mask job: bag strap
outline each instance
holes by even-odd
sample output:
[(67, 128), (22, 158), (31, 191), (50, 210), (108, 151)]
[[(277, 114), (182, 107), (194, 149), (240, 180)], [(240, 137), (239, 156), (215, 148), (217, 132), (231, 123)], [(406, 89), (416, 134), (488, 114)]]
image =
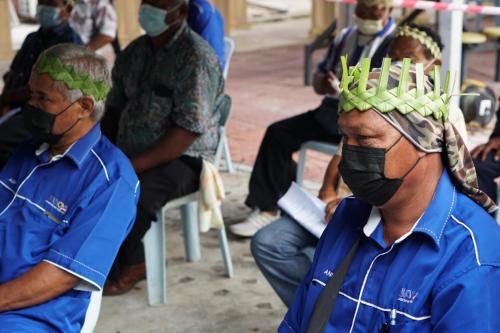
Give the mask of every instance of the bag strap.
[(359, 246), (361, 238), (358, 238), (350, 250), (333, 276), (329, 280), (319, 296), (314, 307), (312, 315), (306, 333), (322, 333), (331, 315), (342, 284), (354, 256)]

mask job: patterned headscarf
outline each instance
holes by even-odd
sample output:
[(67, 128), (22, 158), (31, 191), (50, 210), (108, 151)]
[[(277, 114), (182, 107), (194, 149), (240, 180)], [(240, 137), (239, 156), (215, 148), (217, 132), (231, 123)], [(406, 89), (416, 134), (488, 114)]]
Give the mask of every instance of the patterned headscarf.
[(459, 133), (448, 120), (448, 108), (450, 97), (448, 92), (450, 79), (448, 72), (444, 85), (444, 93), (441, 89), (439, 69), (436, 65), (433, 82), (424, 75), (422, 64), (411, 65), (409, 59), (405, 59), (402, 64), (391, 66), (391, 60), (386, 58), (381, 69), (369, 70), (370, 59), (363, 59), (360, 66), (353, 68), (347, 68), (347, 60), (343, 58), (344, 73), (341, 85), (341, 98), (339, 112), (349, 112), (353, 110), (366, 111), (372, 109), (377, 112), (419, 149), (428, 153), (442, 153), (443, 161), (456, 187), (490, 213), (496, 210), (496, 205), (487, 195), (478, 188), (477, 177), (472, 158)]

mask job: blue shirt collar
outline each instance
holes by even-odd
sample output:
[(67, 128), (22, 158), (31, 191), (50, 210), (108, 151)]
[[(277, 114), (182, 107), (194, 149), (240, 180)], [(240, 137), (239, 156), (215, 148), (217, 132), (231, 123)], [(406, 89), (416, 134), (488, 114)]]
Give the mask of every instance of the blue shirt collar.
[(438, 247), (439, 245), (445, 225), (451, 214), (456, 202), (457, 193), (446, 170), (444, 170), (436, 188), (436, 189), (433, 199), (414, 229), (414, 232), (418, 232), (427, 235), (434, 240), (434, 241)]
[[(65, 153), (60, 156), (55, 158), (60, 159), (58, 158), (66, 157), (70, 158), (76, 165), (78, 167), (80, 167), (90, 152), (91, 150), (100, 139), (102, 135), (101, 133), (100, 124), (96, 124), (90, 131), (77, 141), (68, 148)], [(36, 154), (42, 162), (48, 162), (48, 152), (49, 144), (44, 143), (36, 150)]]
[[(421, 233), (431, 238), (438, 247), (446, 223), (450, 216), (456, 201), (456, 190), (452, 183), (447, 171), (444, 171), (438, 183), (433, 199), (421, 217), (416, 223), (412, 230), (397, 240), (396, 242), (401, 242), (413, 233)], [(387, 246), (384, 241), (382, 235), (382, 229), (381, 218), (377, 208), (373, 207), (366, 224), (363, 229), (364, 234), (370, 238), (383, 248)]]

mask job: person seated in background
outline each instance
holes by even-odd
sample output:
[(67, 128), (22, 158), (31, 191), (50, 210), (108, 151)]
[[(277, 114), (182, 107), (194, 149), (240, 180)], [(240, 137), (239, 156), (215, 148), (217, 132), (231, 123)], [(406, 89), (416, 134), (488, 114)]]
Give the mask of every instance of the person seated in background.
[(97, 50), (110, 43), (116, 38), (117, 26), (117, 17), (115, 8), (110, 0), (76, 0), (74, 6), (70, 19), (70, 25), (81, 37), (85, 45), (92, 50)]
[(381, 70), (370, 71), (369, 59), (363, 59), (360, 68), (349, 70), (345, 60), (341, 89), (339, 127), (344, 136), (343, 156), (340, 165), (340, 174), (355, 195), (342, 201), (320, 239), (312, 266), (298, 290), (292, 305), (277, 332), (389, 332), (396, 331), (419, 332), (497, 332), (500, 325), (496, 310), (499, 306), (500, 281), (500, 229), (488, 213), (496, 209), (494, 202), (479, 189), (472, 159), (459, 133), (448, 120), (449, 87), (447, 82), (441, 91), (439, 67), (433, 72), (435, 85), (425, 77), (423, 64), (411, 65), (410, 59), (391, 67), (390, 59), (384, 60)]
[(187, 22), (190, 27), (212, 46), (218, 58), (222, 70), (224, 69), (226, 60), (225, 58), (224, 43), (224, 18), (209, 0), (188, 0), (189, 2)]
[(120, 246), (133, 224), (139, 192), (138, 180), (126, 156), (114, 146), (101, 133), (99, 122), (104, 112), (104, 103), (110, 84), (109, 72), (105, 61), (87, 48), (73, 44), (60, 44), (43, 52), (35, 64), (29, 81), (30, 97), (23, 110), (23, 118), (33, 139), (23, 145), (14, 153), (0, 173), (0, 333), (80, 332), (89, 303), (91, 292), (101, 290)]
[[(251, 246), (252, 254), (260, 270), (288, 308), (300, 283), (309, 270), (312, 263), (311, 251), (316, 247), (318, 239), (286, 214), (258, 231), (251, 240)], [(401, 61), (405, 58), (411, 58), (414, 63), (422, 63), (428, 72), (441, 63), (441, 52), (443, 48), (440, 37), (430, 29), (420, 26), (410, 24), (399, 27), (389, 47), (389, 57), (396, 61)], [(338, 165), (341, 159), (342, 149), (341, 144), (336, 155), (332, 158), (327, 168), (318, 197), (326, 203), (325, 221), (329, 220), (333, 214), (340, 200), (352, 194), (339, 175)], [(464, 118), (460, 108), (450, 107), (449, 120), (457, 129), (463, 140), (467, 141), (467, 133)]]
[(1, 115), (6, 115), (15, 109), (16, 113), (11, 113), (0, 125), (0, 168), (4, 165), (11, 153), (17, 146), (28, 138), (29, 134), (23, 124), (22, 117), (20, 110), (28, 101), (30, 94), (28, 83), (33, 65), (41, 53), (52, 46), (63, 43), (83, 44), (81, 38), (67, 23), (72, 10), (72, 0), (38, 0), (37, 17), (40, 27), (37, 31), (29, 34), (25, 39), (20, 49), (16, 54), (5, 77), (4, 87), (0, 97), (0, 109)]
[[(324, 60), (319, 64), (318, 69), (314, 76), (313, 86), (316, 93), (325, 96), (321, 104), (317, 109), (273, 123), (267, 129), (263, 139), (254, 165), (249, 184), (249, 193), (244, 204), (253, 209), (249, 216), (241, 223), (231, 225), (230, 229), (233, 234), (243, 237), (251, 237), (261, 228), (275, 220), (278, 214), (277, 201), (288, 189), (295, 177), (296, 171), (296, 164), (292, 158), (293, 153), (299, 150), (301, 145), (310, 140), (334, 143), (339, 143), (341, 137), (337, 130), (338, 84), (337, 76), (341, 74), (339, 56), (346, 54), (351, 55), (350, 65), (355, 65), (362, 56), (374, 56), (374, 66), (380, 65), (382, 58), (386, 55), (389, 43), (396, 28), (394, 20), (391, 16), (392, 4), (391, 0), (362, 0), (357, 2), (355, 13), (355, 25), (342, 30), (332, 43)], [(334, 198), (324, 198), (328, 200)]]
[(185, 0), (143, 0), (140, 9), (139, 21), (147, 35), (139, 37), (120, 53), (112, 73), (113, 87), (107, 100), (106, 132), (128, 156), (141, 181), (141, 193), (136, 221), (132, 230), (121, 248), (111, 275), (104, 291), (105, 295), (123, 294), (145, 277), (144, 251), (142, 239), (156, 217), (157, 211), (171, 200), (198, 190), (203, 159), (213, 160), (218, 139), (219, 109), (224, 100), (224, 81), (217, 57), (211, 47), (198, 35), (189, 28), (186, 22), (187, 5)]
[(474, 159), (474, 164), (477, 172), (480, 189), (486, 193), (496, 202), (498, 200), (497, 190), (498, 186), (495, 180), (496, 178), (500, 177), (500, 99), (499, 101), (499, 107), (497, 111), (497, 115), (495, 127), (487, 142), (478, 146), (472, 150), (472, 155)]

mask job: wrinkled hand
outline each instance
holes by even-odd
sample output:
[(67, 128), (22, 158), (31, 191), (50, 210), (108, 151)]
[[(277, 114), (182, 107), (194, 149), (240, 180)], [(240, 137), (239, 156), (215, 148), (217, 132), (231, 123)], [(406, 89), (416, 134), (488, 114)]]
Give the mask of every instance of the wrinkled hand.
[(480, 157), (482, 161), (486, 160), (486, 159), (490, 152), (495, 151), (496, 151), (494, 158), (495, 161), (500, 160), (500, 137), (495, 137), (490, 139), (487, 143), (480, 145), (473, 149), (471, 153), (473, 158), (477, 158)]
[(325, 211), (325, 223), (328, 223), (331, 219), (338, 205), (341, 200), (341, 198), (337, 197), (336, 198), (327, 203)]
[(333, 86), (335, 85), (334, 82), (338, 82), (338, 80), (334, 73), (331, 71), (330, 70), (327, 74), (323, 83), (323, 87), (325, 92), (329, 95), (337, 95), (339, 92), (337, 88)]

